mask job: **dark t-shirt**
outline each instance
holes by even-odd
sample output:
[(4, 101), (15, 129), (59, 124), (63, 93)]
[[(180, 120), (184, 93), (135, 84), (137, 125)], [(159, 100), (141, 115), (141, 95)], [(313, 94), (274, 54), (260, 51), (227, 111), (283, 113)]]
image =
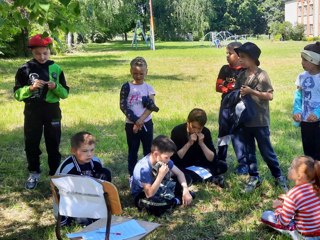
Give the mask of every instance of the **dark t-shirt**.
[(232, 67), (229, 65), (223, 65), (220, 70), (218, 76), (216, 83), (216, 91), (222, 93), (222, 98), (228, 93), (234, 90), (235, 84), (237, 80), (238, 76), (241, 72), (245, 70), (240, 66), (236, 67)]
[[(203, 162), (209, 162), (206, 158), (197, 140), (188, 150), (185, 155), (182, 159), (175, 153), (172, 157), (172, 159), (177, 167), (182, 169), (193, 165), (201, 166)], [(172, 130), (171, 134), (171, 138), (175, 143), (177, 147), (177, 151), (178, 151), (188, 142), (189, 138), (189, 134), (187, 131), (187, 123), (184, 123), (177, 126)], [(212, 151), (214, 152), (215, 158), (216, 156), (216, 151), (214, 147), (212, 139), (211, 134), (208, 128), (204, 127), (202, 131), (204, 135), (204, 142), (207, 147)]]
[[(263, 70), (259, 68), (256, 74), (252, 77), (247, 77), (246, 72), (248, 71), (241, 72), (238, 77), (235, 88), (240, 89), (242, 85), (245, 85), (251, 87), (251, 88), (260, 92), (273, 92), (273, 89), (268, 74)], [(268, 126), (270, 125), (269, 106), (269, 100), (263, 100), (258, 98), (257, 96), (251, 95), (252, 98), (254, 102), (256, 111), (256, 115), (253, 117), (251, 121), (245, 124), (246, 127), (263, 127)]]

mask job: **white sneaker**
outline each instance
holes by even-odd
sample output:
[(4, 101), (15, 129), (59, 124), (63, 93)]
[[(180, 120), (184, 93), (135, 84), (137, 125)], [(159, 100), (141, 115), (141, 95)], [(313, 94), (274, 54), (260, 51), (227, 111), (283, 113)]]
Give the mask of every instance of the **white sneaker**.
[(25, 183), (25, 187), (28, 191), (29, 190), (35, 189), (40, 178), (40, 173), (36, 172), (31, 172), (30, 171), (29, 176), (26, 182)]

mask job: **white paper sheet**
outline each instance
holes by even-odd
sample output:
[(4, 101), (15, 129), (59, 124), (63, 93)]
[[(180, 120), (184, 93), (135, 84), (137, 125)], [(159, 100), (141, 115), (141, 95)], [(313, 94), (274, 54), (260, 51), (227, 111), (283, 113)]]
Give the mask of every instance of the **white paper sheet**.
[(59, 190), (60, 198), (59, 211), (60, 215), (66, 216), (77, 217), (93, 218), (98, 219), (107, 217), (107, 209), (106, 204), (104, 198), (104, 193), (102, 185), (94, 180), (88, 177), (70, 176), (66, 176), (68, 177), (56, 178), (52, 179), (52, 180)]
[[(134, 237), (146, 233), (146, 230), (142, 227), (140, 225), (137, 221), (133, 219), (113, 226), (111, 226), (110, 235), (110, 240), (122, 240)], [(103, 240), (105, 239), (105, 235), (106, 229), (104, 228), (100, 228), (93, 231), (82, 233), (75, 233), (67, 234), (67, 238), (81, 237), (85, 240)]]
[(187, 169), (194, 172), (199, 175), (202, 179), (206, 179), (211, 177), (212, 175), (209, 171), (204, 168), (197, 166), (192, 166), (185, 168)]

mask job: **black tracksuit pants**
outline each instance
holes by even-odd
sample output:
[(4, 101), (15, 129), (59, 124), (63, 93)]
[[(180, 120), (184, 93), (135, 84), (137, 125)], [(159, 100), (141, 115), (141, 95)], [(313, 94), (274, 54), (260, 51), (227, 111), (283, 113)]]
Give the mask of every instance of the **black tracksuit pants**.
[(27, 159), (28, 163), (28, 170), (31, 172), (35, 171), (40, 173), (40, 159), (41, 151), (39, 146), (41, 141), (42, 133), (44, 133), (45, 142), (46, 148), (48, 155), (49, 175), (54, 175), (60, 163), (61, 159), (61, 155), (59, 151), (60, 140), (61, 136), (61, 111), (58, 103), (52, 103), (31, 101), (25, 103), (24, 116), (24, 127), (25, 149)]

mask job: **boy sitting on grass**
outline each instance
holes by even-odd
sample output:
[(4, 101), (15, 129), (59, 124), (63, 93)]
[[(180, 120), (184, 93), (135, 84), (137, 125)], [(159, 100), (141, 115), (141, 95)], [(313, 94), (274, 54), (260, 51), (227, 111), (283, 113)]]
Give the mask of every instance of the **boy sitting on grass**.
[[(67, 174), (88, 176), (107, 181), (111, 182), (111, 173), (109, 169), (103, 167), (100, 159), (94, 156), (95, 144), (95, 138), (91, 133), (87, 132), (79, 132), (72, 136), (71, 141), (71, 151), (72, 155), (66, 158), (57, 169), (56, 175), (63, 175)], [(76, 221), (78, 224), (85, 225), (92, 223), (95, 220), (93, 219), (74, 218), (63, 216), (62, 215), (61, 226), (70, 225), (72, 221)]]
[(175, 164), (179, 168), (183, 171), (187, 179), (191, 178), (193, 182), (200, 182), (202, 179), (185, 168), (195, 165), (194, 166), (202, 167), (209, 170), (213, 176), (212, 178), (212, 182), (223, 188), (225, 186), (223, 174), (227, 171), (227, 165), (225, 161), (218, 160), (212, 139), (210, 130), (205, 127), (207, 120), (207, 116), (205, 111), (198, 108), (192, 109), (187, 118), (187, 122), (174, 127), (171, 133), (171, 138), (177, 147), (177, 151), (172, 158)]
[[(193, 199), (193, 193), (190, 192), (184, 175), (173, 163), (170, 158), (176, 150), (176, 146), (172, 140), (165, 136), (161, 135), (153, 140), (151, 149), (151, 153), (146, 156), (137, 163), (134, 169), (133, 175), (133, 179), (131, 187), (131, 192), (136, 206), (140, 211), (144, 206), (148, 212), (157, 216), (159, 216), (167, 210), (172, 208), (177, 205), (183, 204), (185, 206), (190, 205)], [(171, 175), (175, 176), (179, 184), (171, 179)]]

